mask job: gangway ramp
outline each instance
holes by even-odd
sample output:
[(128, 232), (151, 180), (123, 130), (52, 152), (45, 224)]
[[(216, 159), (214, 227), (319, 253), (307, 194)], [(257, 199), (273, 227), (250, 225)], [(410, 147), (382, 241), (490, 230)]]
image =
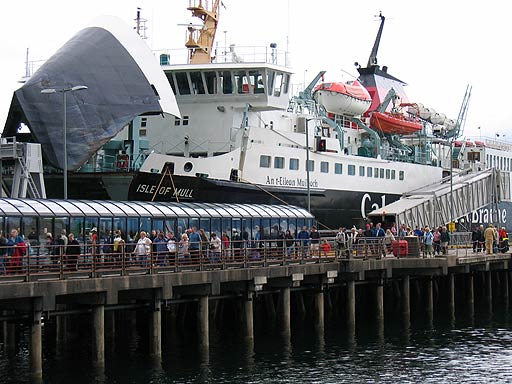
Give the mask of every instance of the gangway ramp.
[(510, 183), (510, 174), (493, 168), (477, 172), (463, 171), (453, 175), (453, 180), (449, 177), (443, 178), (439, 183), (431, 184), (404, 194), (398, 201), (382, 207), (369, 213), (369, 217), (374, 221), (384, 221), (388, 223), (394, 222), (398, 224), (405, 224), (413, 228), (417, 225), (421, 226), (428, 225), (433, 226), (446, 224), (454, 220), (467, 215), (476, 210), (511, 198)]

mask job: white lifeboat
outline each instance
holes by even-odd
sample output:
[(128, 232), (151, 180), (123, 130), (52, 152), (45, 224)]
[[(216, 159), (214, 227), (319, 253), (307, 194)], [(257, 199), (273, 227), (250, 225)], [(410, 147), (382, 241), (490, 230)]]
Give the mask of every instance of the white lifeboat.
[(337, 114), (353, 116), (358, 116), (363, 114), (370, 108), (372, 100), (367, 90), (357, 81), (343, 83), (339, 82), (323, 83), (314, 88), (314, 98), (329, 112)]
[(438, 125), (443, 125), (446, 119), (446, 115), (442, 113), (438, 113), (436, 112), (432, 114), (429, 121), (433, 124)]

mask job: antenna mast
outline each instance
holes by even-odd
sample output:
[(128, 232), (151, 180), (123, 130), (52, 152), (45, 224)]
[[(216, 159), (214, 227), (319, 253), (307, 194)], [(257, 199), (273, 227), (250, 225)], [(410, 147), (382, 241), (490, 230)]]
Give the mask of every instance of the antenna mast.
[[(189, 6), (187, 9), (191, 11), (193, 16), (201, 19), (203, 25), (201, 29), (196, 29), (192, 26), (188, 26), (189, 38), (185, 45), (190, 50), (190, 64), (206, 64), (211, 62), (212, 58), (210, 54), (212, 49), (218, 24), (220, 0), (213, 0), (211, 9), (208, 9), (208, 1), (206, 0), (206, 9), (203, 5), (203, 0), (189, 0)], [(196, 31), (198, 32), (198, 37), (194, 40), (194, 36)]]
[(146, 32), (147, 29), (146, 25), (147, 19), (141, 18), (141, 8), (137, 6), (137, 12), (136, 19), (134, 19), (136, 23), (135, 29), (137, 34), (139, 34), (143, 39), (147, 39)]
[(376, 38), (374, 45), (369, 58), (367, 66), (368, 68), (372, 66), (377, 65), (377, 54), (380, 43), (381, 38), (385, 20), (385, 18), (380, 11), (379, 16), (381, 22)]

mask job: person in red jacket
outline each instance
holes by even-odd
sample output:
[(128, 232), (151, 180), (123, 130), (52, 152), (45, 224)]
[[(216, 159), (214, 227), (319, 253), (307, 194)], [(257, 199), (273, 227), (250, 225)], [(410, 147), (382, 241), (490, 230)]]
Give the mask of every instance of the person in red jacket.
[(321, 248), (324, 257), (327, 257), (330, 251), (331, 251), (331, 247), (327, 240), (328, 239), (323, 239), (321, 244)]

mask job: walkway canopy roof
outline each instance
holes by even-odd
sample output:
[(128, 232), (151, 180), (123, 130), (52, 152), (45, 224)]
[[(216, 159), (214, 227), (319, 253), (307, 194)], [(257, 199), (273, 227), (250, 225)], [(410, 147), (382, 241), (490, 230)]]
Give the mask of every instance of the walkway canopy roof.
[(158, 202), (145, 202), (127, 201), (123, 202), (91, 200), (62, 200), (40, 199), (21, 199), (1, 198), (0, 203), (0, 215), (10, 217), (115, 217), (119, 218), (126, 217), (144, 217), (163, 218), (176, 217), (225, 218), (284, 218), (315, 219), (312, 215), (303, 208), (292, 206), (249, 204), (194, 203)]

